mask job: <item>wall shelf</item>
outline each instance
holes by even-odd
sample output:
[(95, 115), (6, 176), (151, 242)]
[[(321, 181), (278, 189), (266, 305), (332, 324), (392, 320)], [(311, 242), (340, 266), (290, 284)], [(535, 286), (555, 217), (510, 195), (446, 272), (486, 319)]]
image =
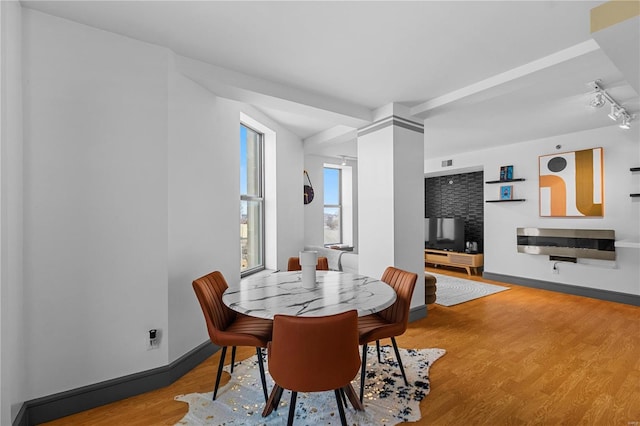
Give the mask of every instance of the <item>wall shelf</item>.
[(487, 200), (484, 202), (489, 203), (508, 202), (514, 202), (527, 201), (524, 199), (506, 199), (502, 200)]
[(514, 178), (516, 179), (504, 180), (500, 180), (486, 181), (485, 184), (492, 184), (503, 183), (516, 182), (525, 181), (525, 179), (523, 178)]
[(619, 241), (615, 241), (615, 247), (620, 248), (631, 248), (640, 249), (640, 242), (636, 241), (624, 240), (617, 240)]

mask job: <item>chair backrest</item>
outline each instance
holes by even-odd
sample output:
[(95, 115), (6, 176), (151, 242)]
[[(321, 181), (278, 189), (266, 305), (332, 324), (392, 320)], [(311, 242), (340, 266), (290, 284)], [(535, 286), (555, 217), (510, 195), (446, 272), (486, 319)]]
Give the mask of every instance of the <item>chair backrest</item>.
[(274, 316), (273, 336), (269, 346), (269, 371), (275, 382), (283, 388), (299, 392), (316, 392), (336, 389), (347, 385), (357, 375), (360, 365), (357, 324), (357, 310), (352, 310), (347, 312), (335, 315), (318, 317), (302, 317), (279, 315)]
[[(290, 257), (288, 260), (288, 266), (287, 271), (301, 271), (301, 266), (299, 261), (299, 257)], [(319, 270), (329, 270), (328, 261), (328, 257), (318, 257), (316, 269)]]
[(220, 331), (224, 331), (227, 327), (236, 318), (236, 313), (225, 305), (222, 301), (222, 296), (228, 285), (222, 273), (218, 271), (214, 271), (193, 281), (193, 287), (203, 312), (211, 341), (216, 344), (219, 344), (218, 335)]
[(397, 297), (393, 305), (378, 313), (381, 317), (390, 322), (398, 324), (403, 324), (403, 332), (405, 331), (408, 323), (409, 313), (411, 301), (417, 279), (417, 274), (396, 268), (391, 266), (386, 268), (380, 280), (388, 284), (395, 290)]

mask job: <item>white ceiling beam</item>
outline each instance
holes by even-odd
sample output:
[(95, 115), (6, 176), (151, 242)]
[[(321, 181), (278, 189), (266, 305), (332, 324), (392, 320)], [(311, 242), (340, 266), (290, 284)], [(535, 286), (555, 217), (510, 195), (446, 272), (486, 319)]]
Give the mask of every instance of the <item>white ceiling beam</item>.
[(539, 59), (496, 75), (486, 79), (422, 103), (411, 108), (411, 115), (424, 118), (427, 116), (429, 111), (476, 94), (496, 87), (523, 77), (536, 72), (579, 57), (599, 49), (599, 45), (592, 39), (589, 40)]
[(304, 142), (305, 147), (310, 147), (320, 145), (337, 144), (347, 142), (357, 138), (357, 128), (339, 125), (320, 132), (305, 139)]
[(322, 95), (305, 91), (233, 71), (175, 54), (175, 63), (179, 72), (219, 96), (267, 108), (271, 108), (297, 114), (310, 116), (338, 124), (358, 128), (370, 123), (372, 119), (372, 111), (365, 107)]

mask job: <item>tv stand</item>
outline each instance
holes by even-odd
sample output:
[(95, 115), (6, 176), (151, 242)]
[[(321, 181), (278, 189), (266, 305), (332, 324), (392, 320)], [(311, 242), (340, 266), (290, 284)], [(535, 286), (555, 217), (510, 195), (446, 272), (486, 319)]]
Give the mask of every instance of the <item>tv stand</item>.
[(439, 265), (463, 268), (467, 271), (468, 275), (472, 275), (471, 270), (478, 271), (479, 268), (483, 267), (483, 254), (473, 254), (441, 250), (431, 249), (424, 249), (425, 264), (433, 264), (435, 267)]

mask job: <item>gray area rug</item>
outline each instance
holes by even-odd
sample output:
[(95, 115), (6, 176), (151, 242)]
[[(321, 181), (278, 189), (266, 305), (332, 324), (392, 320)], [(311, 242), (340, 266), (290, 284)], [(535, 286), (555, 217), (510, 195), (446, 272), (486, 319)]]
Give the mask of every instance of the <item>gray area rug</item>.
[[(374, 346), (369, 345), (368, 350), (368, 365), (364, 399), (365, 412), (357, 412), (349, 405), (345, 410), (348, 425), (390, 426), (403, 422), (413, 422), (421, 419), (420, 402), (430, 392), (429, 369), (436, 360), (446, 353), (443, 349), (399, 349), (409, 384), (405, 386), (391, 346), (381, 346), (382, 362), (378, 362)], [(216, 401), (211, 401), (212, 393), (201, 394), (197, 393), (176, 396), (175, 399), (189, 404), (189, 412), (176, 424), (182, 426), (221, 425), (285, 425), (287, 421), (290, 397), (290, 391), (284, 392), (278, 409), (265, 418), (260, 416), (264, 406), (264, 399), (260, 382), (256, 355), (236, 364), (229, 383), (219, 389)], [(294, 424), (301, 425), (332, 425), (340, 423), (335, 397), (333, 391), (313, 393), (299, 393)], [(359, 393), (359, 373), (352, 382), (355, 390)], [(266, 371), (268, 389), (272, 388), (274, 382)], [(229, 373), (229, 364), (223, 369)], [(211, 382), (213, 387), (213, 376)]]
[(510, 288), (497, 285), (483, 283), (435, 273), (427, 272), (437, 278), (436, 300), (435, 303), (444, 306), (452, 306), (504, 291)]

